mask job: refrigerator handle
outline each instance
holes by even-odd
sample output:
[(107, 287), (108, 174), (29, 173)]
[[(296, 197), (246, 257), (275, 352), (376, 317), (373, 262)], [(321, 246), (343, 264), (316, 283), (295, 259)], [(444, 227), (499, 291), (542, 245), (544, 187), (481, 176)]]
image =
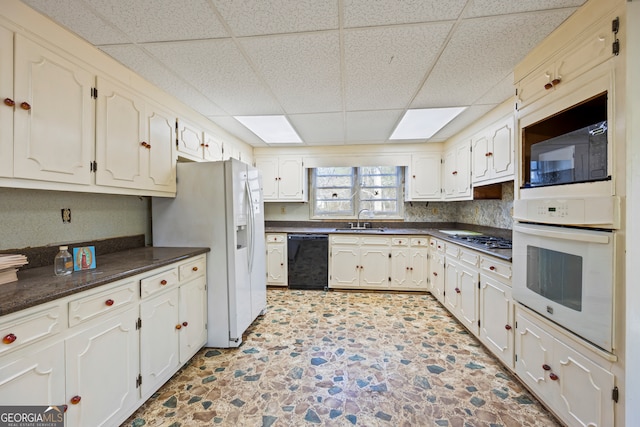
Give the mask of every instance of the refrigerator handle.
[(255, 242), (254, 230), (255, 230), (254, 206), (250, 186), (247, 179), (245, 182), (245, 189), (248, 202), (248, 206), (249, 212), (247, 224), (249, 237), (248, 238), (249, 251), (248, 262), (248, 269), (251, 273), (253, 266), (253, 262)]

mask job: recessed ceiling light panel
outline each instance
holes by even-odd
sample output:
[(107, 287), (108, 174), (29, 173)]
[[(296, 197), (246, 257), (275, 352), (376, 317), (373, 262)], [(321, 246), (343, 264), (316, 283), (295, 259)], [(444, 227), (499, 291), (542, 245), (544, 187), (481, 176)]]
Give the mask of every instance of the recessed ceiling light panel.
[(411, 109), (407, 111), (390, 137), (391, 140), (406, 140), (425, 139), (429, 138), (442, 128), (454, 118), (467, 108), (465, 107), (450, 107), (446, 108)]
[(235, 116), (233, 117), (254, 133), (260, 138), (267, 143), (273, 144), (278, 143), (302, 143), (301, 139), (284, 115), (270, 115), (268, 116)]

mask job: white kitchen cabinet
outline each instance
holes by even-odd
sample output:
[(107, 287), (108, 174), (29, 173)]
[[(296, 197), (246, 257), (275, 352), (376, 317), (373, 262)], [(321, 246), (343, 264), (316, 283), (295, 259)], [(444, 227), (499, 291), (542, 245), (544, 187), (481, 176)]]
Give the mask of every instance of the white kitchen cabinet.
[(92, 184), (91, 163), (94, 157), (94, 124), (95, 104), (91, 94), (95, 83), (95, 75), (70, 60), (43, 47), (20, 34), (15, 34), (14, 90), (13, 101), (15, 102), (13, 118), (14, 143), (13, 147), (14, 177), (86, 185)]
[(461, 323), (475, 335), (478, 335), (478, 282), (479, 278), (478, 265), (479, 256), (477, 252), (461, 248), (458, 245), (447, 243), (446, 248), (445, 272), (443, 298), (443, 304), (450, 312), (456, 316)]
[(429, 239), (429, 274), (428, 289), (435, 298), (442, 303), (444, 294), (445, 264), (445, 243), (433, 237)]
[(0, 105), (0, 177), (13, 177), (13, 115), (14, 109), (11, 104), (14, 98), (13, 91), (13, 32), (1, 26), (0, 27), (0, 100), (2, 100), (2, 105)]
[(287, 286), (288, 282), (287, 278), (288, 272), (287, 245), (287, 234), (283, 233), (266, 233), (266, 261), (267, 265), (266, 269), (267, 273), (267, 286)]
[(514, 179), (515, 147), (514, 114), (510, 115), (489, 126), (473, 137), (471, 141), (472, 155), (472, 182), (474, 186), (486, 184), (491, 184)]
[(391, 275), (390, 288), (396, 290), (427, 290), (428, 268), (428, 237), (409, 236), (405, 237), (396, 236), (391, 238)]
[[(204, 276), (200, 276), (180, 285), (179, 292), (179, 299), (180, 303), (179, 310), (180, 315), (178, 328), (180, 336), (179, 342), (180, 344), (179, 353), (181, 365), (185, 364), (192, 357), (202, 348), (206, 341), (207, 337), (207, 297), (206, 280)], [(201, 264), (204, 265), (204, 259)]]
[(178, 118), (177, 133), (177, 149), (178, 155), (184, 155), (194, 160), (203, 160), (204, 134), (203, 129), (194, 124), (180, 118)]
[(516, 307), (516, 352), (515, 371), (524, 383), (549, 406), (560, 419), (569, 425), (604, 427), (614, 425), (614, 407), (613, 392), (615, 385), (615, 378), (608, 367), (611, 363), (599, 358), (564, 334), (549, 322), (521, 307)]
[(263, 196), (265, 202), (278, 201), (307, 201), (307, 192), (306, 187), (307, 183), (306, 170), (301, 156), (263, 156), (255, 158), (255, 167), (260, 170), (262, 174)]
[(227, 160), (224, 156), (225, 148), (222, 139), (210, 132), (205, 131), (203, 135), (203, 160), (208, 161), (216, 161)]
[(175, 115), (154, 104), (129, 89), (102, 77), (98, 77), (97, 82), (98, 91), (96, 125), (96, 184), (117, 187), (154, 190), (174, 194), (176, 189)]
[(390, 238), (379, 236), (337, 235), (330, 235), (329, 271), (329, 288), (366, 289), (388, 289), (390, 278)]
[(513, 308), (514, 304), (512, 299), (510, 282), (507, 284), (487, 274), (481, 273), (480, 278), (479, 301), (479, 318), (480, 322), (479, 337), (482, 343), (509, 368), (513, 370), (514, 350), (514, 327)]
[(471, 167), (470, 144), (468, 140), (453, 146), (444, 152), (443, 160), (444, 164), (443, 171), (443, 187), (445, 199), (468, 200), (472, 199), (471, 184)]
[(442, 164), (441, 153), (429, 153), (413, 154), (411, 157), (411, 164), (407, 171), (406, 182), (406, 201), (430, 201), (442, 199), (442, 191), (441, 178)]
[(80, 332), (67, 339), (65, 343), (66, 375), (66, 403), (68, 407), (66, 419), (66, 426), (81, 426), (115, 425), (134, 408), (139, 396), (136, 381), (139, 371), (139, 349), (138, 332), (136, 327), (138, 316), (138, 307), (134, 306), (126, 311), (102, 317), (95, 321), (77, 328)]

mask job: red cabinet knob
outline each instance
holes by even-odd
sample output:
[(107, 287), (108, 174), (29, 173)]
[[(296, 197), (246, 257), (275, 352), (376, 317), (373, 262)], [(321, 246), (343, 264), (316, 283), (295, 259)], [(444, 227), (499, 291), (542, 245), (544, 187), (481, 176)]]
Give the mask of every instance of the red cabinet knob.
[(453, 171), (452, 173), (453, 175), (457, 175), (458, 172), (457, 171)]
[(512, 328), (511, 326), (507, 324), (506, 326), (505, 324), (505, 329), (507, 330), (511, 330)]
[(551, 367), (549, 365), (545, 364), (543, 364), (542, 367), (542, 369), (546, 371), (550, 371), (551, 369)]
[(144, 141), (140, 143), (140, 145), (146, 148), (148, 144)]
[(413, 269), (411, 266), (410, 270), (412, 271)]
[(484, 155), (487, 157), (491, 157), (493, 154), (492, 152), (488, 152)]
[(63, 412), (65, 412), (66, 414), (68, 407), (69, 406), (65, 404), (61, 406), (63, 406)]
[(559, 84), (560, 82), (561, 84), (561, 80), (560, 78), (556, 78), (551, 81), (552, 86), (553, 84), (554, 86)]
[(114, 300), (113, 299), (109, 299), (105, 301), (105, 305), (108, 306), (112, 306), (114, 304)]
[(161, 280), (160, 284), (163, 286), (167, 284), (167, 280), (163, 280), (165, 279)]
[(188, 322), (186, 321), (185, 320), (182, 324), (182, 326), (187, 327), (188, 326)]
[(177, 324), (175, 327), (175, 329), (179, 330), (180, 328), (181, 330), (182, 326), (181, 324)]
[(455, 292), (459, 294), (461, 293), (461, 290), (459, 288), (455, 288)]
[(284, 266), (284, 263), (279, 264), (282, 266)]
[(23, 110), (27, 111), (31, 110), (31, 108), (30, 104), (26, 102), (22, 102), (20, 105), (20, 106)]
[(415, 179), (416, 177), (416, 175), (411, 176)]
[(4, 100), (4, 104), (7, 106), (11, 107), (15, 106), (15, 101), (9, 98), (5, 98)]
[(195, 265), (192, 269), (193, 272), (198, 271), (198, 267), (196, 266)]
[(494, 266), (490, 266), (489, 269), (493, 271), (494, 270), (497, 268)]
[(81, 397), (77, 395), (75, 396), (74, 396), (70, 399), (70, 403), (75, 405), (79, 403), (81, 401)]
[(560, 378), (554, 373), (550, 373), (549, 378), (554, 381), (556, 381)]
[(433, 272), (433, 274), (434, 276), (438, 276), (437, 272)]
[(544, 88), (547, 90), (551, 90), (549, 89), (553, 88), (553, 85), (550, 81), (548, 84), (547, 82), (544, 86)]
[(17, 336), (15, 334), (11, 333), (9, 334), (8, 334), (4, 337), (3, 338), (2, 342), (5, 344), (11, 344), (17, 340)]

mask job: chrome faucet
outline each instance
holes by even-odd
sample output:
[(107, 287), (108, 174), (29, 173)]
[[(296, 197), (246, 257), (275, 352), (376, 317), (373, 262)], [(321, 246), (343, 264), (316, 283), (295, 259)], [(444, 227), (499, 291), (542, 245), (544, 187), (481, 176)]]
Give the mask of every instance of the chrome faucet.
[(362, 208), (358, 213), (357, 218), (357, 223), (355, 228), (359, 229), (362, 228), (366, 227), (366, 222), (364, 227), (361, 227), (360, 222), (360, 216), (363, 211), (367, 211), (369, 212), (370, 210), (366, 208)]

